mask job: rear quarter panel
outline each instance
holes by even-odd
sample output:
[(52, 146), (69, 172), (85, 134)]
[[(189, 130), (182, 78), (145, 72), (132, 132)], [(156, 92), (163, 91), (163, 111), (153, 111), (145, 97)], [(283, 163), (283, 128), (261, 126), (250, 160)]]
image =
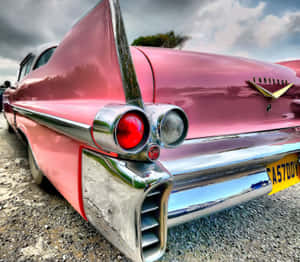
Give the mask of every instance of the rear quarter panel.
[[(111, 103), (125, 104), (125, 98), (115, 46), (108, 1), (103, 1), (75, 25), (60, 44), (47, 64), (33, 71), (19, 82), (16, 90), (11, 90), (7, 93), (9, 101), (6, 110), (10, 123), (14, 116), (11, 110), (11, 105), (25, 108), (85, 124), (91, 125), (98, 111), (104, 106)], [(80, 165), (81, 157), (80, 151), (84, 145), (80, 142), (38, 124), (16, 113), (17, 128), (23, 132), (31, 146), (39, 167), (58, 190), (83, 217), (84, 215), (81, 200), (81, 169)], [(136, 66), (140, 83), (145, 86), (143, 93), (146, 100), (152, 101), (153, 95), (153, 82), (151, 69), (144, 56), (133, 47), (132, 52), (134, 62)]]
[(68, 137), (55, 132), (46, 127), (42, 126), (31, 120), (17, 114), (17, 128), (24, 133), (31, 147), (36, 160), (39, 167), (55, 187), (78, 212), (85, 218), (83, 207), (82, 205), (81, 192), (80, 160), (81, 145), (80, 143)]
[[(292, 69), (286, 66), (244, 58), (204, 53), (188, 52), (170, 49), (137, 47), (143, 51), (150, 61), (153, 68), (155, 83), (155, 103), (173, 104), (183, 108), (189, 118), (189, 129), (187, 139), (193, 139), (203, 137), (208, 137), (230, 135), (291, 127), (300, 125), (299, 113), (292, 110), (291, 104), (300, 97), (300, 79), (296, 74), (296, 64)], [(283, 88), (287, 84), (282, 84), (282, 81), (295, 84), (279, 99), (270, 99), (265, 97), (247, 82), (254, 79), (265, 88), (273, 92)], [(267, 109), (271, 104), (271, 110)]]

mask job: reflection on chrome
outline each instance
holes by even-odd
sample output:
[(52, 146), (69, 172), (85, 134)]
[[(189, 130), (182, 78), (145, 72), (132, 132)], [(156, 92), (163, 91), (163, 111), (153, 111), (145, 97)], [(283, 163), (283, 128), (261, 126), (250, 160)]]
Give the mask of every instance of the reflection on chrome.
[(82, 123), (77, 122), (47, 114), (39, 112), (22, 107), (12, 105), (13, 110), (18, 113), (32, 120), (33, 120), (42, 125), (52, 129), (58, 132), (69, 136), (75, 139), (86, 143), (92, 146), (95, 144), (92, 139), (90, 130), (90, 126)]
[(144, 106), (140, 90), (130, 52), (127, 37), (121, 12), (120, 5), (118, 0), (109, 0), (111, 12), (115, 41), (116, 49), (119, 62), (122, 79), (123, 85), (124, 90), (127, 104), (137, 106), (143, 109)]
[[(171, 148), (176, 147), (183, 143), (188, 131), (188, 119), (184, 111), (180, 107), (172, 105), (164, 104), (152, 104), (150, 105), (146, 105), (145, 108), (146, 113), (148, 116), (152, 124), (151, 133), (151, 137), (153, 142), (167, 148)], [(174, 111), (181, 118), (184, 125), (184, 129), (182, 134), (180, 138), (178, 139), (176, 143), (171, 144), (165, 143), (167, 142), (163, 140), (162, 134), (162, 130), (161, 130), (163, 122), (168, 113), (172, 112)]]
[(193, 188), (181, 191), (173, 191), (170, 196), (168, 210), (168, 226), (172, 226), (211, 214), (247, 201), (269, 193), (272, 189), (272, 184), (265, 170), (260, 170), (239, 178), (234, 178), (230, 180)]
[[(135, 154), (141, 151), (145, 146), (149, 138), (150, 134), (150, 124), (144, 112), (138, 107), (130, 105), (126, 105), (110, 104), (112, 105), (107, 105), (100, 110), (96, 116), (93, 123), (93, 136), (96, 144), (101, 148), (105, 150), (110, 152), (114, 152), (125, 155), (128, 154)], [(130, 149), (125, 149), (120, 146), (116, 137), (116, 129), (118, 125), (120, 119), (128, 112), (136, 112), (142, 117), (145, 127), (145, 131), (144, 136), (140, 144), (134, 148)]]
[[(149, 163), (145, 164), (115, 159), (100, 155), (84, 149), (82, 156), (82, 193), (85, 213), (88, 219), (104, 236), (127, 256), (135, 261), (147, 261), (147, 256), (151, 257), (151, 261), (158, 259), (164, 252), (166, 245), (166, 237), (167, 229), (166, 225), (167, 215), (167, 202), (171, 187), (171, 176), (156, 163)], [(157, 236), (160, 240), (160, 244), (156, 249), (152, 249), (150, 254), (143, 254), (142, 249), (141, 219), (142, 205), (148, 193), (163, 184), (166, 187), (161, 196), (160, 210), (161, 214), (160, 219), (160, 228)]]
[(172, 154), (165, 155), (163, 150), (161, 154), (161, 161), (166, 168), (175, 176), (175, 180), (180, 180), (181, 174), (183, 174), (186, 180), (189, 173), (190, 178), (194, 175), (199, 177), (203, 174), (214, 173), (219, 172), (223, 175), (227, 171), (233, 173), (237, 171), (245, 171), (249, 166), (253, 169), (264, 166), (269, 163), (275, 162), (286, 155), (300, 151), (300, 134), (296, 128), (287, 128), (287, 129), (267, 131), (263, 132), (238, 135), (203, 139), (198, 139), (187, 141), (177, 149), (173, 150)]

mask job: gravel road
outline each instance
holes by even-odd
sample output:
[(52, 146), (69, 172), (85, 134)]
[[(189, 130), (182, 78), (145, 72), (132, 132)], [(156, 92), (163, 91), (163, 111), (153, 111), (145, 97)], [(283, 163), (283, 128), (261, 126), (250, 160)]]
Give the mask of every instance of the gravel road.
[[(7, 125), (0, 113), (0, 262), (47, 261), (129, 261), (117, 250), (76, 213), (68, 203), (55, 191), (45, 192), (33, 183), (29, 172), (25, 149), (14, 134), (10, 134), (6, 131)], [(300, 184), (272, 196), (267, 196), (223, 212), (176, 227), (169, 230), (167, 251), (161, 261), (186, 261), (190, 262), (207, 261), (300, 261)]]

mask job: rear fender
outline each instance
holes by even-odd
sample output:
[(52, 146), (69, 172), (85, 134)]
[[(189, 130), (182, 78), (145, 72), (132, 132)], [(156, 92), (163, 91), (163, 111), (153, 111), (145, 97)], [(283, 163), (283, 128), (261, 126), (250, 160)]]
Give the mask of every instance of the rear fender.
[(300, 77), (300, 60), (295, 60), (291, 61), (284, 61), (276, 63), (279, 64), (289, 68), (295, 71), (296, 72), (296, 76), (299, 77)]
[(58, 133), (27, 118), (17, 114), (16, 118), (17, 122), (17, 128), (22, 135), (19, 136), (25, 137), (33, 153), (37, 165), (42, 172), (54, 186), (74, 208), (76, 210), (85, 218), (82, 202), (80, 180), (81, 182), (80, 164), (78, 160), (81, 150), (81, 144), (73, 139), (64, 135)]

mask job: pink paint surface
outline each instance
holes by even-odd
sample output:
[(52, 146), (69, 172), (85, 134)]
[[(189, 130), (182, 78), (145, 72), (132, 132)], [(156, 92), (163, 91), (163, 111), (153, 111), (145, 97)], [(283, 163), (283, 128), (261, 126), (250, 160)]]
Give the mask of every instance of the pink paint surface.
[[(47, 64), (33, 71), (19, 82), (16, 90), (9, 90), (5, 93), (7, 100), (5, 107), (6, 114), (11, 125), (15, 123), (10, 105), (20, 106), (40, 112), (91, 125), (96, 114), (105, 105), (111, 103), (125, 104), (125, 98), (115, 46), (108, 1), (102, 1), (85, 17), (76, 24), (60, 44)], [(81, 171), (79, 163), (81, 143), (38, 124), (17, 114), (16, 118), (17, 126), (26, 136), (31, 146), (39, 166), (44, 173), (53, 184), (81, 215), (84, 216), (84, 211), (82, 205), (80, 180), (81, 182)], [(141, 72), (147, 82), (147, 71)], [(137, 57), (137, 63), (142, 60)], [(140, 52), (136, 51), (140, 57)]]
[[(294, 99), (300, 98), (300, 79), (296, 75), (295, 71), (283, 66), (242, 58), (200, 53), (178, 51), (178, 50), (139, 47), (146, 55), (151, 62), (155, 77), (155, 103), (175, 104), (183, 108), (187, 114), (190, 124), (188, 139), (203, 137), (245, 133), (300, 125), (300, 120), (291, 109), (290, 105)], [(268, 84), (260, 84), (273, 92), (285, 86), (277, 84), (277, 80), (284, 80), (296, 84), (284, 96), (277, 100), (272, 101), (266, 98), (245, 81), (252, 80), (255, 76), (257, 83), (260, 76), (263, 83), (265, 77)], [(272, 107), (267, 113), (267, 108), (270, 103)], [(273, 85), (273, 79), (276, 79), (276, 84)], [(272, 81), (269, 85), (269, 77)]]
[(38, 166), (56, 188), (72, 205), (79, 213), (83, 215), (83, 210), (80, 204), (81, 199), (80, 196), (81, 191), (78, 190), (78, 174), (79, 164), (78, 159), (80, 148), (80, 143), (70, 138), (55, 132), (32, 121), (24, 117), (18, 115), (17, 118), (18, 127), (27, 137), (35, 156)]
[[(261, 131), (296, 126), (300, 126), (300, 61), (284, 62), (280, 65), (260, 62), (254, 60), (201, 53), (185, 52), (167, 49), (132, 47), (131, 51), (144, 103), (158, 103), (178, 105), (184, 109), (189, 119), (188, 139)], [(14, 120), (11, 104), (85, 124), (92, 125), (94, 118), (101, 108), (109, 103), (125, 104), (125, 98), (115, 46), (108, 1), (102, 1), (85, 17), (75, 25), (58, 47), (48, 64), (32, 72), (18, 83), (18, 90), (6, 90), (4, 109), (9, 122), (13, 126)], [(41, 169), (53, 184), (84, 218), (84, 213), (81, 196), (81, 172), (80, 161), (81, 143), (42, 126), (17, 114), (16, 118), (17, 126), (27, 137)], [(284, 86), (268, 82), (269, 78), (283, 80), (294, 83), (293, 87), (280, 99), (272, 101), (264, 97), (245, 81), (254, 79), (266, 78), (267, 82), (261, 85), (273, 92)], [(178, 150), (163, 150), (163, 158), (177, 151), (182, 155), (187, 155), (185, 147)], [(198, 154), (200, 149), (194, 147), (188, 149), (191, 154)], [(267, 112), (267, 108), (270, 103), (272, 108)]]
[(292, 69), (296, 72), (298, 78), (299, 76), (300, 78), (300, 60), (295, 60), (291, 61), (279, 62), (278, 64), (285, 66)]

